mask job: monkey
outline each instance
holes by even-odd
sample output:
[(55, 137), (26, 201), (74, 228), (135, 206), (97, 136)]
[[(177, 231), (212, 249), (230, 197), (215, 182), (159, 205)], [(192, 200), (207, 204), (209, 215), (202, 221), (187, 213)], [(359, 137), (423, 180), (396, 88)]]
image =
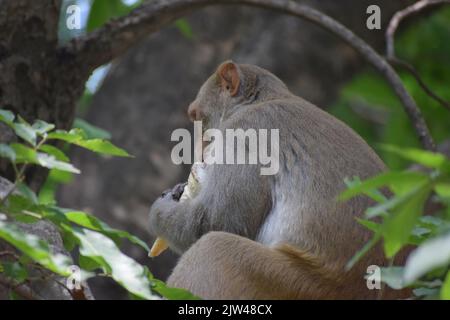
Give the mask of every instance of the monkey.
[[(386, 170), (385, 164), (365, 141), (346, 124), (304, 99), (293, 94), (280, 79), (268, 71), (257, 66), (224, 61), (201, 87), (195, 99), (188, 108), (189, 119), (202, 122), (204, 128), (233, 129), (279, 129), (279, 171), (272, 175), (260, 175), (260, 164), (212, 164), (207, 166), (204, 180), (197, 196), (182, 203), (176, 201), (181, 193), (179, 185), (156, 200), (151, 207), (149, 215), (149, 227), (151, 235), (163, 237), (181, 257), (168, 280), (168, 285), (184, 288), (204, 299), (372, 299), (380, 297), (380, 290), (369, 290), (365, 277), (368, 265), (382, 266), (386, 264), (381, 246), (375, 247), (349, 271), (344, 267), (352, 257), (371, 237), (371, 233), (356, 221), (373, 202), (369, 197), (359, 196), (344, 202), (337, 201), (337, 197), (345, 188), (345, 178), (357, 177), (366, 179)], [(401, 291), (382, 290), (381, 298), (398, 298)]]

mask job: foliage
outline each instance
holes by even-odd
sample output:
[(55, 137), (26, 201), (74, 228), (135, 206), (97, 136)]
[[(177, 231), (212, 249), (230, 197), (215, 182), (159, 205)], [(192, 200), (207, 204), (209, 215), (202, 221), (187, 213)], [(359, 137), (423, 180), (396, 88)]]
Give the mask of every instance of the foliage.
[[(407, 116), (400, 105), (399, 100), (381, 77), (372, 72), (365, 72), (358, 75), (347, 85), (343, 88), (338, 101), (329, 111), (337, 117), (351, 126), (371, 145), (379, 142), (410, 147), (418, 147), (419, 143), (416, 135)], [(405, 60), (414, 66), (426, 84), (436, 93), (446, 101), (450, 101), (450, 93), (448, 89), (450, 81), (450, 73), (448, 69), (450, 61), (450, 8), (443, 8), (431, 16), (425, 16), (421, 21), (416, 21), (403, 33), (396, 38), (396, 52), (398, 57)], [(400, 68), (398, 70), (403, 82), (416, 101), (422, 112), (434, 138), (439, 142), (449, 137), (450, 117), (450, 112), (428, 96), (409, 73)], [(381, 149), (380, 154), (390, 168), (397, 169), (404, 168), (407, 164), (405, 160)]]
[[(340, 196), (340, 200), (346, 200), (357, 195), (365, 195), (375, 200), (377, 204), (366, 210), (364, 219), (358, 220), (363, 226), (373, 231), (373, 238), (349, 263), (348, 268), (352, 267), (357, 261), (379, 241), (383, 239), (383, 246), (386, 257), (392, 259), (405, 246), (411, 245), (416, 247), (409, 256), (405, 266), (384, 268), (382, 272), (382, 280), (394, 289), (400, 289), (406, 287), (414, 288), (414, 295), (423, 298), (435, 298), (450, 299), (450, 164), (450, 159), (443, 155), (412, 148), (400, 148), (384, 145), (382, 149), (407, 161), (414, 161), (428, 170), (414, 171), (408, 170), (387, 172), (362, 182), (358, 179), (348, 180), (349, 188)], [(427, 200), (441, 208), (433, 214), (425, 215), (424, 210)], [(391, 196), (385, 197), (386, 189), (390, 192)], [(386, 188), (382, 194), (381, 188)]]
[[(23, 255), (15, 257), (13, 262), (5, 261), (0, 263), (0, 272), (18, 283), (27, 281), (29, 267), (37, 265), (62, 276), (71, 276), (70, 265), (79, 264), (84, 279), (95, 276), (109, 276), (126, 289), (134, 298), (145, 299), (159, 298), (153, 293), (155, 292), (167, 298), (196, 298), (184, 290), (167, 287), (164, 283), (154, 278), (147, 268), (120, 252), (121, 241), (126, 240), (140, 247), (148, 253), (149, 248), (143, 241), (125, 231), (115, 229), (86, 212), (58, 207), (53, 198), (45, 194), (36, 195), (25, 183), (25, 173), (30, 166), (40, 166), (50, 169), (50, 179), (63, 180), (66, 174), (79, 174), (80, 170), (70, 163), (68, 156), (56, 145), (58, 141), (78, 146), (102, 155), (126, 157), (131, 157), (126, 151), (115, 146), (109, 141), (94, 136), (100, 132), (82, 121), (81, 127), (88, 127), (92, 136), (87, 135), (84, 130), (78, 128), (68, 131), (56, 130), (54, 125), (38, 120), (31, 124), (7, 110), (0, 109), (0, 121), (8, 125), (23, 142), (7, 144), (0, 144), (0, 157), (8, 159), (14, 169), (16, 176), (13, 186), (0, 201), (0, 238), (14, 247)], [(20, 227), (20, 223), (28, 224), (44, 220), (53, 223), (60, 232), (65, 248), (69, 251), (76, 250), (77, 262), (66, 256), (52, 252), (50, 245), (36, 236), (24, 233)]]
[[(378, 243), (382, 241), (386, 258), (393, 259), (399, 251), (407, 246), (415, 246), (414, 251), (409, 255), (405, 266), (382, 268), (382, 280), (391, 287), (397, 289), (408, 287), (413, 288), (415, 297), (450, 299), (450, 237), (450, 160), (442, 154), (428, 152), (418, 149), (419, 143), (411, 125), (397, 98), (381, 77), (371, 72), (363, 72), (355, 77), (342, 91), (339, 100), (329, 111), (351, 126), (372, 145), (381, 141), (379, 152), (383, 159), (392, 170), (362, 182), (356, 177), (346, 181), (349, 187), (341, 196), (342, 201), (362, 194), (375, 200), (378, 205), (368, 208), (363, 219), (357, 221), (373, 232), (373, 238), (349, 261), (348, 268), (352, 267), (355, 263)], [(447, 87), (450, 82), (450, 73), (444, 68), (450, 64), (450, 44), (447, 40), (450, 35), (450, 9), (443, 9), (416, 22), (396, 38), (396, 55), (407, 61), (415, 67), (423, 80), (432, 90), (446, 101), (450, 101), (450, 92)], [(399, 69), (399, 73), (405, 85), (419, 105), (434, 138), (439, 142), (449, 139), (450, 112), (426, 94), (413, 77), (406, 71)], [(412, 162), (429, 169), (420, 171), (404, 170)], [(425, 206), (428, 202), (441, 209), (431, 214), (425, 211)], [(391, 146), (400, 144), (403, 148)]]

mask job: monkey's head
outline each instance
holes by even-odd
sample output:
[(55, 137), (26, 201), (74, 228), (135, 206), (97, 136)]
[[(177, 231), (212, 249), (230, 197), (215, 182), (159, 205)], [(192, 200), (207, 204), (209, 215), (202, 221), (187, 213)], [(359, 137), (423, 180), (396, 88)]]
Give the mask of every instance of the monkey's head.
[(221, 64), (213, 75), (203, 84), (198, 93), (196, 98), (190, 105), (188, 109), (189, 118), (193, 121), (203, 121), (203, 128), (213, 128), (217, 127), (219, 123), (227, 118), (240, 108), (244, 108), (249, 104), (272, 99), (280, 98), (284, 96), (291, 95), (284, 83), (270, 72), (259, 67), (251, 65), (241, 64), (237, 64), (231, 61), (226, 61)]

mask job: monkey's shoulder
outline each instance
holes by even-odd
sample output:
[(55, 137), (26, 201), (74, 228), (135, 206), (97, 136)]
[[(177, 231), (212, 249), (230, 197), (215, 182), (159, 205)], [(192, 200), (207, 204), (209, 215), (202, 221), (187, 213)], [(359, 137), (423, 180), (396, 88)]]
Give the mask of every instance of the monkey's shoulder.
[(265, 129), (291, 127), (289, 123), (292, 123), (292, 128), (298, 127), (303, 123), (317, 123), (327, 119), (333, 121), (333, 119), (338, 120), (306, 100), (296, 96), (291, 95), (285, 97), (261, 101), (250, 104), (238, 106), (229, 118), (223, 123), (226, 128), (241, 128), (245, 129), (252, 128), (267, 128)]

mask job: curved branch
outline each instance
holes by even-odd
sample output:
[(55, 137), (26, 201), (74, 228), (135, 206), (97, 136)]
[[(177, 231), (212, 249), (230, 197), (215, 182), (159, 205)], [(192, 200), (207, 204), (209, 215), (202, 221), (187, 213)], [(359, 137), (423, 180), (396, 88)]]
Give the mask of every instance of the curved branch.
[(426, 85), (414, 67), (410, 64), (396, 57), (394, 40), (396, 31), (401, 21), (406, 18), (430, 6), (442, 4), (450, 4), (450, 0), (421, 0), (406, 8), (395, 13), (391, 19), (385, 34), (386, 42), (386, 58), (391, 64), (399, 66), (407, 70), (416, 80), (419, 85), (424, 91), (429, 96), (446, 108), (450, 110), (450, 103), (439, 96)]
[(290, 0), (156, 0), (145, 3), (133, 11), (127, 16), (113, 20), (101, 28), (83, 37), (72, 41), (62, 49), (64, 53), (73, 55), (78, 62), (77, 67), (83, 66), (91, 71), (96, 67), (106, 63), (121, 54), (142, 38), (194, 10), (204, 7), (219, 4), (241, 4), (269, 9), (308, 20), (331, 32), (346, 42), (363, 56), (376, 70), (382, 74), (400, 99), (411, 121), (423, 147), (429, 150), (435, 150), (435, 145), (420, 111), (415, 102), (403, 85), (398, 75), (386, 60), (364, 41), (343, 25), (317, 10)]
[(416, 69), (409, 63), (403, 60), (396, 57), (391, 57), (393, 58), (388, 58), (388, 61), (392, 64), (400, 67), (405, 69), (406, 70), (414, 77), (419, 85), (426, 94), (430, 97), (449, 110), (450, 110), (450, 102), (449, 102), (445, 100), (430, 89), (425, 83)]
[(430, 6), (442, 4), (446, 3), (450, 3), (450, 0), (421, 0), (407, 7), (406, 8), (395, 13), (391, 19), (387, 28), (385, 38), (386, 36), (386, 55), (388, 59), (395, 58), (395, 52), (394, 41), (395, 33), (401, 21), (407, 17), (416, 13)]

